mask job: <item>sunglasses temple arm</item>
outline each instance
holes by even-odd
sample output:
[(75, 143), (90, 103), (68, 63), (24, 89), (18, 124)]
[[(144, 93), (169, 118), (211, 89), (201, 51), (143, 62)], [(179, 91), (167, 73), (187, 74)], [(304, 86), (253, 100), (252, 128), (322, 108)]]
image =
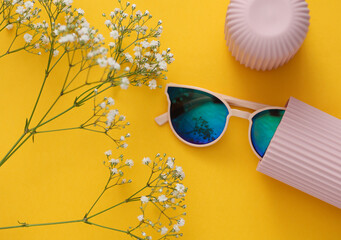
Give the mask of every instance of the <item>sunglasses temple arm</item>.
[(263, 108), (270, 107), (269, 105), (257, 103), (255, 102), (244, 100), (243, 100), (236, 98), (224, 95), (221, 95), (222, 98), (228, 103), (233, 106), (247, 108), (255, 110), (258, 110)]
[(165, 125), (163, 124), (167, 123), (168, 119), (168, 113), (165, 113), (155, 118), (156, 123), (160, 126)]

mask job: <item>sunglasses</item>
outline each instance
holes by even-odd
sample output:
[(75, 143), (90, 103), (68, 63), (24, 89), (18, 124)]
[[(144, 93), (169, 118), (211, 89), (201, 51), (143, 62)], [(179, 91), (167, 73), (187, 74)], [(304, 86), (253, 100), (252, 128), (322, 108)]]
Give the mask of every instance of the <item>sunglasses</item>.
[[(276, 107), (239, 99), (224, 95), (212, 92), (208, 90), (196, 87), (175, 84), (171, 83), (166, 85), (166, 94), (168, 97), (168, 112), (156, 117), (155, 120), (159, 125), (163, 125), (169, 121), (171, 128), (176, 136), (183, 142), (191, 146), (198, 147), (204, 147), (209, 146), (217, 142), (225, 132), (230, 117), (234, 116), (249, 120), (249, 139), (252, 149), (259, 158), (263, 157), (280, 123), (286, 109), (281, 107)], [(236, 109), (232, 109), (230, 106), (245, 108), (256, 111), (252, 113)]]

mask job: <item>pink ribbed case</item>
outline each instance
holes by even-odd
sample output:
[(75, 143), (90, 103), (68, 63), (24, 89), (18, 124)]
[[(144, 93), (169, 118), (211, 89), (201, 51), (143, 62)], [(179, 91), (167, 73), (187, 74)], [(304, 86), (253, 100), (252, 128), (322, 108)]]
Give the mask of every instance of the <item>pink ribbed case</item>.
[(308, 6), (306, 0), (231, 0), (227, 11), (225, 23), (225, 38), (232, 54), (240, 63), (252, 69), (261, 70), (270, 70), (275, 69), (289, 61), (296, 53), (301, 46), (307, 34), (310, 18)]
[(282, 120), (267, 150), (265, 155), (258, 165), (257, 170), (269, 176), (287, 184), (324, 201), (341, 209), (341, 120), (319, 110), (294, 98), (290, 98), (288, 102), (286, 111)]

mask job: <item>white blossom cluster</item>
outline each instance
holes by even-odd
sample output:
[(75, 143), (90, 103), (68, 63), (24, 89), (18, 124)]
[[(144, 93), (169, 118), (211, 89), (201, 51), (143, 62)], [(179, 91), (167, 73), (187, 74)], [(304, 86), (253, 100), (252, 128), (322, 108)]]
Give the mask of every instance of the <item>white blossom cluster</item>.
[[(125, 136), (113, 137), (110, 133), (116, 130), (125, 129), (125, 127), (130, 125), (130, 123), (126, 121), (126, 117), (119, 113), (118, 109), (114, 108), (115, 101), (110, 97), (104, 97), (104, 99), (97, 104), (96, 97), (94, 99), (94, 104), (93, 113), (91, 117), (85, 122), (80, 126), (83, 128), (95, 131), (104, 133), (112, 140), (116, 143), (117, 147), (122, 148), (127, 148), (128, 144), (124, 141), (131, 136), (128, 132)], [(97, 90), (94, 91), (97, 92)]]
[[(157, 239), (167, 239), (178, 238), (182, 236), (181, 229), (185, 224), (183, 217), (187, 214), (183, 210), (186, 208), (185, 201), (186, 193), (188, 189), (182, 184), (185, 175), (181, 167), (175, 165), (175, 159), (166, 155), (157, 154), (153, 160), (149, 157), (143, 157), (142, 163), (150, 168), (151, 172), (146, 185), (121, 203), (140, 202), (140, 206), (139, 211), (142, 213), (137, 216), (137, 225), (134, 227), (129, 227), (127, 233), (136, 239), (142, 239), (146, 240)], [(131, 179), (125, 179), (125, 170), (134, 166), (134, 161), (130, 159), (124, 160), (123, 154), (118, 157), (113, 157), (112, 149), (104, 152), (107, 159), (104, 164), (110, 170), (110, 176), (104, 191), (116, 186), (131, 183)]]
[(113, 79), (119, 76), (121, 89), (127, 89), (129, 85), (133, 85), (137, 86), (146, 85), (151, 89), (157, 89), (157, 79), (162, 78), (166, 79), (165, 73), (169, 64), (174, 61), (174, 57), (169, 48), (161, 51), (159, 38), (162, 32), (161, 20), (157, 24), (155, 28), (149, 28), (145, 23), (152, 17), (147, 9), (143, 14), (141, 10), (136, 10), (136, 5), (128, 3), (122, 8), (117, 8), (108, 15), (104, 14), (106, 18), (104, 23), (110, 32), (109, 52), (109, 56), (103, 56), (100, 60), (100, 66), (109, 68), (109, 74)]
[[(187, 207), (184, 203), (187, 190), (187, 188), (181, 183), (185, 176), (182, 168), (178, 166), (175, 166), (175, 158), (167, 157), (165, 154), (161, 157), (159, 153), (153, 161), (149, 157), (145, 157), (141, 160), (143, 164), (149, 166), (151, 170), (151, 179), (147, 184), (149, 187), (149, 192), (139, 198), (141, 203), (140, 209), (142, 214), (140, 214), (137, 218), (139, 222), (139, 228), (141, 232), (141, 239), (152, 239), (152, 233), (148, 234), (147, 235), (148, 229), (152, 229), (162, 235), (156, 239), (167, 239), (173, 237), (181, 237), (180, 228), (184, 226), (185, 220), (181, 217), (187, 214), (178, 211)], [(160, 211), (158, 217), (147, 216), (147, 208), (155, 208)]]

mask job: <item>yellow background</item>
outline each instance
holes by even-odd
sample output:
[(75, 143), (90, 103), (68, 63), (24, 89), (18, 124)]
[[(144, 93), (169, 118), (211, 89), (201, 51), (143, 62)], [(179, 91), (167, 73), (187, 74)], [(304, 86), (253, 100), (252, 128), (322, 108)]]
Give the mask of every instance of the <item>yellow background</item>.
[[(256, 171), (257, 159), (250, 148), (248, 140), (248, 121), (236, 118), (231, 119), (225, 136), (216, 144), (208, 148), (192, 148), (180, 142), (172, 133), (169, 126), (158, 127), (152, 119), (166, 110), (167, 104), (163, 90), (151, 91), (146, 88), (131, 88), (127, 91), (116, 89), (107, 94), (115, 98), (121, 112), (131, 121), (129, 147), (124, 152), (127, 157), (136, 160), (136, 184), (140, 184), (147, 172), (140, 165), (142, 157), (165, 152), (175, 157), (186, 173), (185, 185), (189, 187), (187, 198), (188, 207), (183, 239), (190, 240), (213, 239), (341, 239), (341, 211), (334, 207), (264, 175)], [(163, 48), (170, 47), (177, 60), (169, 67), (169, 82), (193, 85), (240, 98), (283, 107), (289, 97), (293, 96), (334, 116), (341, 118), (341, 44), (340, 19), (341, 2), (336, 0), (327, 1), (313, 0), (308, 1), (311, 12), (311, 25), (307, 38), (298, 54), (285, 66), (270, 72), (257, 72), (245, 68), (235, 61), (228, 51), (224, 39), (224, 22), (228, 1), (178, 0), (136, 0), (137, 8), (143, 10), (148, 9), (155, 18), (163, 20), (164, 31), (162, 41)], [(17, 220), (30, 223), (69, 220), (81, 218), (99, 193), (106, 181), (107, 173), (102, 164), (104, 151), (112, 147), (112, 143), (101, 135), (74, 131), (35, 136), (35, 143), (29, 142), (0, 169), (0, 226), (15, 225)], [(25, 118), (29, 115), (42, 80), (44, 59), (23, 53), (19, 53), (0, 60), (0, 151), (1, 157), (22, 132)], [(0, 231), (0, 240), (81, 239), (129, 239), (121, 234), (78, 223), (74, 224)], [(102, 12), (110, 12), (117, 4), (113, 0), (76, 0), (74, 5), (84, 9), (89, 22), (104, 30)], [(98, 222), (111, 226), (124, 225), (132, 221), (136, 224), (137, 207), (130, 209), (119, 208), (100, 217)], [(42, 112), (55, 92), (54, 78), (48, 84), (38, 114)], [(129, 187), (109, 194), (100, 205), (98, 209), (111, 203), (131, 190)], [(87, 116), (85, 111), (77, 115), (69, 115), (57, 124), (71, 125), (79, 121), (79, 116)], [(0, 44), (8, 44), (8, 38), (1, 36)], [(126, 214), (135, 216), (130, 219)]]

